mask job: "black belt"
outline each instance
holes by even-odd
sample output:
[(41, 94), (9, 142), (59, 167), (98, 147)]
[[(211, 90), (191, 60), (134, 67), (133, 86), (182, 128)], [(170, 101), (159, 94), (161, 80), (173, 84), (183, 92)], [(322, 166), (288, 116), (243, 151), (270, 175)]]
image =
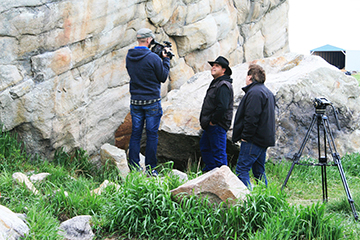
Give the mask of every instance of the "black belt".
[(147, 100), (133, 100), (132, 98), (130, 103), (133, 105), (147, 105), (157, 102), (161, 100), (161, 98), (157, 99)]

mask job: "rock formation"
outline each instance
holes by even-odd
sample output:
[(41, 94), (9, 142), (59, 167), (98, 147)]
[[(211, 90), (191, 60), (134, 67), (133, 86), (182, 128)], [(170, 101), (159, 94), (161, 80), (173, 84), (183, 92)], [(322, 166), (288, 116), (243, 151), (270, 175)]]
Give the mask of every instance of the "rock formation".
[(119, 1), (101, 0), (97, 1), (87, 0), (72, 1), (68, 0), (1, 0), (0, 5), (0, 49), (2, 53), (0, 57), (0, 121), (3, 125), (4, 130), (16, 131), (26, 143), (29, 153), (37, 153), (50, 159), (55, 150), (63, 147), (66, 152), (79, 147), (87, 150), (90, 156), (99, 158), (98, 152), (103, 143), (114, 143), (114, 132), (121, 125), (129, 111), (128, 77), (125, 67), (125, 57), (128, 49), (136, 44), (135, 37), (136, 31), (143, 27), (151, 28), (156, 34), (156, 39), (160, 42), (167, 40), (171, 42), (176, 56), (171, 62), (170, 81), (163, 85), (163, 97), (169, 90), (178, 88), (196, 73), (209, 69), (207, 61), (223, 55), (229, 59), (232, 66), (244, 62), (271, 56), (278, 56), (289, 51), (288, 40), (288, 0), (282, 0), (169, 0), (129, 0)]
[(219, 204), (224, 201), (228, 206), (230, 206), (236, 203), (240, 200), (244, 201), (246, 199), (246, 195), (251, 193), (247, 188), (231, 170), (228, 166), (223, 165), (219, 168), (215, 168), (212, 170), (198, 177), (187, 182), (175, 189), (171, 190), (171, 194), (177, 201), (181, 201), (183, 197), (185, 197), (188, 195), (194, 195), (198, 196), (202, 198), (208, 198), (209, 202)]
[[(315, 109), (313, 102), (316, 97), (324, 97), (332, 103), (338, 113), (341, 130), (337, 129), (334, 114), (331, 107), (327, 107), (327, 115), (329, 119), (331, 130), (334, 136), (337, 150), (342, 157), (345, 153), (360, 152), (360, 105), (358, 104), (360, 95), (360, 87), (355, 78), (348, 76), (318, 56), (304, 56), (290, 53), (286, 55), (258, 60), (251, 62), (263, 66), (267, 74), (266, 86), (274, 93), (276, 100), (276, 146), (268, 149), (268, 158), (291, 158), (299, 149), (311, 122)], [(198, 120), (203, 100), (206, 90), (212, 79), (209, 71), (196, 74), (178, 90), (171, 91), (163, 101), (164, 114), (160, 125), (158, 154), (166, 159), (170, 159), (177, 163), (176, 167), (180, 169), (186, 165), (191, 158), (193, 163), (199, 159), (199, 142), (201, 131)], [(245, 86), (245, 78), (249, 63), (244, 63), (233, 67), (234, 109), (234, 116), (238, 105), (244, 93), (241, 88)], [(310, 138), (303, 153), (317, 158), (317, 140), (316, 127), (311, 132)], [(229, 161), (235, 163), (238, 156), (238, 146), (231, 143), (232, 128), (228, 133), (228, 155)]]

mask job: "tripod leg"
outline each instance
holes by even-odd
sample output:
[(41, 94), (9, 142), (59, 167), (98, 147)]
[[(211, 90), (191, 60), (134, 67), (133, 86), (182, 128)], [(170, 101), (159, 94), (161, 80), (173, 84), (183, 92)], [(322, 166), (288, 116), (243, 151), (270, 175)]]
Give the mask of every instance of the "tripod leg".
[(352, 211), (355, 219), (356, 221), (358, 220), (358, 216), (355, 208), (354, 201), (351, 196), (350, 190), (346, 180), (345, 173), (344, 173), (339, 154), (337, 153), (335, 144), (333, 136), (330, 130), (329, 125), (328, 119), (324, 117), (323, 120), (324, 128), (326, 132), (328, 138), (329, 146), (335, 165), (337, 165), (341, 178), (344, 188), (346, 194)]
[(289, 179), (291, 174), (294, 167), (297, 162), (295, 161), (294, 160), (290, 169), (284, 182), (282, 186), (281, 191), (283, 190), (283, 189), (286, 185)]
[[(323, 120), (322, 115), (318, 115), (317, 118), (317, 123), (318, 143), (318, 155), (319, 163), (321, 167), (322, 182), (323, 202), (327, 202), (328, 200), (327, 181), (326, 167), (327, 161), (326, 140), (326, 132), (325, 127), (323, 123)], [(325, 155), (321, 156), (320, 129), (321, 126), (323, 126), (323, 140), (324, 150), (324, 154)]]
[(323, 165), (321, 167), (322, 180), (322, 184), (323, 198), (323, 202), (327, 202), (328, 200), (327, 182), (326, 171), (326, 167), (327, 166)]
[(350, 190), (347, 183), (343, 169), (339, 158), (336, 164), (338, 167), (343, 184), (348, 200), (349, 203), (353, 213), (355, 220), (358, 220), (358, 215), (357, 215), (354, 203), (354, 201), (351, 196)]
[(344, 171), (341, 164), (340, 159), (336, 165), (338, 166), (338, 168), (340, 173), (341, 179), (343, 183), (346, 195), (352, 211), (356, 221), (360, 217), (357, 215), (354, 203), (354, 201), (351, 196), (350, 190), (346, 180)]
[(281, 192), (286, 185), (289, 179), (293, 169), (295, 165), (296, 164), (298, 163), (303, 151), (306, 144), (309, 138), (311, 129), (312, 129), (316, 120), (316, 114), (314, 114), (312, 120), (312, 121), (309, 128), (308, 129), (304, 139), (301, 146), (299, 150), (296, 154), (294, 154), (293, 158), (293, 162), (291, 167), (289, 171), (282, 187), (281, 190)]

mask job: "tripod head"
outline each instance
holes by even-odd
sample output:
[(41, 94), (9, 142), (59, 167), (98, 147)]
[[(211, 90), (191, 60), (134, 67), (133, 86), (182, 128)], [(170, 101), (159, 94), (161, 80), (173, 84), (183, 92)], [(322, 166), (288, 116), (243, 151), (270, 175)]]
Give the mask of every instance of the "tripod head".
[(330, 101), (323, 97), (319, 97), (321, 98), (315, 98), (314, 101), (315, 113), (317, 114), (324, 115), (326, 111), (326, 107), (330, 105), (333, 109), (334, 115), (336, 120), (336, 124), (339, 130), (340, 130), (340, 125), (338, 119), (337, 113), (335, 108)]
[(324, 114), (326, 110), (326, 106), (331, 105), (332, 105), (330, 101), (329, 102), (326, 98), (320, 97), (322, 98), (315, 98), (314, 102), (315, 112), (320, 114)]

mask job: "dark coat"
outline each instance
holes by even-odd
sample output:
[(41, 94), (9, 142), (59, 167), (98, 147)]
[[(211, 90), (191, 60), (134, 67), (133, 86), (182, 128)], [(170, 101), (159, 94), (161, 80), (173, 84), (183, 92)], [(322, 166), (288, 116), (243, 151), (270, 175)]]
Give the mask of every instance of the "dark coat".
[(211, 82), (203, 102), (202, 109), (200, 115), (200, 125), (204, 130), (208, 127), (210, 122), (217, 124), (226, 130), (226, 131), (230, 128), (233, 114), (233, 93), (232, 80), (229, 75), (224, 75), (219, 77)]
[(170, 64), (170, 59), (168, 58), (161, 59), (159, 56), (147, 48), (143, 47), (136, 47), (133, 49), (129, 49), (128, 53), (126, 57), (126, 66), (128, 73), (130, 77), (130, 87), (131, 99), (136, 100), (151, 100), (160, 98), (160, 94), (161, 82), (165, 82), (169, 74)]
[(242, 88), (245, 94), (240, 103), (235, 116), (234, 123), (232, 141), (236, 142), (242, 139), (262, 147), (275, 146), (275, 98), (271, 91), (262, 83), (254, 82), (243, 88)]

